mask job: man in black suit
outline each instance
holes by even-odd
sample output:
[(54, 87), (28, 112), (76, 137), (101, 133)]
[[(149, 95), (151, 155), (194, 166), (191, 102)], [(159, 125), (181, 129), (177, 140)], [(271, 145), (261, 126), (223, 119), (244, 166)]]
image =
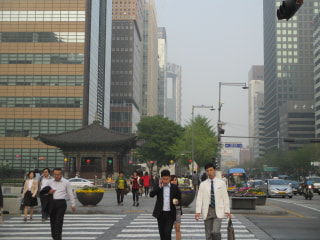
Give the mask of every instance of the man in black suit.
[(157, 218), (159, 231), (161, 240), (171, 240), (171, 234), (174, 222), (176, 219), (176, 209), (175, 205), (179, 204), (181, 200), (181, 193), (179, 189), (176, 185), (170, 185), (170, 170), (163, 170), (161, 173), (161, 177), (158, 184), (154, 184), (156, 185), (150, 193), (150, 197), (157, 195), (157, 198), (153, 213), (153, 217)]

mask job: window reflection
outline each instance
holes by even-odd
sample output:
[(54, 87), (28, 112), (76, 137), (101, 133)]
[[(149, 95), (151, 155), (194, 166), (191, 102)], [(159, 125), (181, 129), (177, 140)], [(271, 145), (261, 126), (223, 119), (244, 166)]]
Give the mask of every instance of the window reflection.
[(1, 32), (0, 35), (0, 42), (58, 42), (79, 43), (84, 43), (85, 37), (85, 33), (83, 32)]
[(37, 21), (69, 21), (67, 22), (76, 21), (85, 21), (85, 11), (0, 11), (0, 21)]

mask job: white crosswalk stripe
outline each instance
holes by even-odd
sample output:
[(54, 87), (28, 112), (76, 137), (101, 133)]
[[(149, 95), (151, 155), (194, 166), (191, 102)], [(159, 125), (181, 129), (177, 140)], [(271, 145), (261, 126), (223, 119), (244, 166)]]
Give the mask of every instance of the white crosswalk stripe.
[[(71, 240), (75, 239), (80, 240), (92, 240), (96, 239), (106, 232), (105, 231), (109, 229), (127, 216), (124, 214), (119, 215), (113, 214), (89, 214), (85, 215), (77, 214), (66, 214), (64, 218), (62, 237), (65, 240)], [(6, 220), (4, 224), (0, 224), (0, 239), (11, 240), (26, 240), (30, 239), (37, 240), (44, 240), (51, 239), (51, 233), (50, 224), (49, 220), (45, 222), (41, 222), (41, 215), (33, 215), (33, 221), (22, 222), (23, 216), (10, 217), (12, 218)]]
[[(160, 239), (158, 229), (157, 220), (149, 214), (140, 214), (132, 221), (114, 238), (111, 240), (129, 240), (133, 239), (140, 240)], [(194, 214), (183, 214), (182, 217), (181, 228), (181, 239), (205, 239), (205, 234), (204, 225), (203, 221), (195, 221)], [(234, 218), (232, 219), (235, 232), (235, 238), (241, 240), (258, 240), (238, 219)], [(228, 220), (224, 219), (221, 227), (222, 239), (225, 240), (227, 239), (227, 221)], [(175, 232), (173, 227), (172, 235), (172, 239), (175, 239)]]

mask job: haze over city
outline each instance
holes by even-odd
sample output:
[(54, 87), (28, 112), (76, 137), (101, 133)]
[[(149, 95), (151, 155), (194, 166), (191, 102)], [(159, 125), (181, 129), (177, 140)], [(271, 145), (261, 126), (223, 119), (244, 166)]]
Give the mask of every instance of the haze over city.
[[(166, 28), (168, 45), (168, 61), (182, 66), (182, 123), (190, 121), (192, 105), (213, 105), (217, 109), (218, 101), (218, 88), (219, 82), (241, 82), (248, 83), (248, 73), (252, 65), (263, 65), (263, 0), (255, 0), (234, 1), (230, 2), (211, 0), (156, 0), (158, 15), (158, 26)], [(228, 86), (223, 86), (221, 90), (221, 100), (224, 104), (221, 111), (221, 120), (226, 123), (226, 135), (235, 136), (248, 136), (248, 92), (240, 87)], [(195, 109), (195, 115), (200, 114), (210, 119), (212, 125), (216, 127), (218, 112), (207, 109)], [(227, 139), (223, 141), (240, 141), (246, 144), (248, 139)]]

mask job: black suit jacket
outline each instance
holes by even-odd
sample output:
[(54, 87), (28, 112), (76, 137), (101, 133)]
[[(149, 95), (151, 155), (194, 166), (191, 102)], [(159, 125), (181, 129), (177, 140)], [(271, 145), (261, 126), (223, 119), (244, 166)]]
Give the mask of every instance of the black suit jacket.
[[(157, 195), (157, 198), (153, 213), (153, 216), (157, 218), (160, 216), (163, 208), (163, 188), (159, 188), (159, 185), (156, 185), (150, 193), (150, 197), (153, 197)], [(181, 203), (181, 192), (177, 186), (173, 184), (171, 184), (170, 191), (170, 203), (171, 215), (174, 221), (176, 218), (176, 208), (174, 204), (173, 205), (173, 200), (174, 198), (178, 199), (179, 203)]]

